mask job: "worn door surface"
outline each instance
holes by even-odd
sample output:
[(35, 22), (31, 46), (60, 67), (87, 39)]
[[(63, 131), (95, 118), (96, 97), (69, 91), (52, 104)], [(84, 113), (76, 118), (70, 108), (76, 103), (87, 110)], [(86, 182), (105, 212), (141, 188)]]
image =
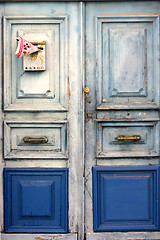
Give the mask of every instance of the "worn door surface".
[[(86, 239), (90, 240), (119, 239), (160, 239), (159, 188), (159, 54), (159, 27), (160, 5), (159, 1), (141, 1), (71, 2), (45, 2), (9, 1), (0, 4), (1, 23), (0, 27), (2, 31), (0, 60), (1, 89), (2, 101), (1, 106), (1, 137), (2, 141), (1, 158), (0, 212), (1, 240), (65, 240)], [(18, 35), (42, 49), (37, 54), (17, 58), (15, 54)]]
[[(153, 238), (157, 233), (116, 233), (122, 231), (146, 231), (159, 230), (159, 195), (158, 166), (150, 166), (159, 164), (159, 49), (159, 23), (160, 3), (151, 1), (143, 2), (136, 1), (114, 2), (111, 1), (107, 3), (97, 2), (91, 3), (87, 1), (86, 6), (86, 91), (85, 95), (86, 99), (86, 120), (85, 185), (85, 223), (86, 239), (126, 239), (130, 238), (137, 239), (142, 239)], [(156, 238), (160, 238), (158, 233)]]
[[(79, 232), (79, 236), (83, 234), (82, 224), (83, 225), (82, 213), (83, 205), (83, 183), (82, 144), (79, 144), (82, 135), (80, 127), (82, 112), (80, 96), (82, 95), (81, 70), (80, 60), (81, 52), (80, 22), (81, 4), (73, 3), (48, 3), (18, 2), (16, 3), (2, 3), (0, 8), (1, 14), (1, 29), (3, 33), (3, 58), (3, 68), (1, 65), (1, 74), (3, 81), (3, 88), (2, 92), (3, 98), (2, 115), (3, 153), (1, 163), (1, 171), (3, 175), (4, 183), (1, 187), (1, 221), (3, 230), (2, 239), (38, 239), (77, 239), (77, 232)], [(40, 46), (41, 50), (37, 53), (30, 55), (17, 58), (15, 54), (18, 35), (36, 46)], [(4, 190), (4, 196), (2, 196), (3, 188)]]

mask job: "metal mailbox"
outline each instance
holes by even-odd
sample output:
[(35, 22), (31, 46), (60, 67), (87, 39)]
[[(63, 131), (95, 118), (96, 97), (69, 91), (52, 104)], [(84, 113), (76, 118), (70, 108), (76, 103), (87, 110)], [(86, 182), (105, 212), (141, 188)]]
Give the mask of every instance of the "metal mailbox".
[(23, 65), (23, 70), (26, 71), (44, 71), (46, 69), (45, 64), (45, 41), (40, 41), (42, 42), (30, 42), (34, 45), (37, 46), (40, 50), (40, 51), (24, 56)]

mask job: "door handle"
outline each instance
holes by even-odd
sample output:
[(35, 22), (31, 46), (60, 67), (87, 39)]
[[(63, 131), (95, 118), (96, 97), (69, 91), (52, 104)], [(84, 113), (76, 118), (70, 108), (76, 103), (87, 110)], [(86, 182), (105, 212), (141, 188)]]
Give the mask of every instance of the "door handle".
[(122, 136), (118, 136), (116, 139), (119, 141), (123, 141), (121, 142), (128, 141), (140, 141), (141, 140), (141, 136), (139, 135), (130, 136), (126, 136), (120, 135)]
[(48, 138), (46, 136), (42, 137), (31, 137), (27, 136), (23, 138), (23, 141), (26, 143), (31, 143), (35, 144), (42, 143), (47, 143), (48, 142)]

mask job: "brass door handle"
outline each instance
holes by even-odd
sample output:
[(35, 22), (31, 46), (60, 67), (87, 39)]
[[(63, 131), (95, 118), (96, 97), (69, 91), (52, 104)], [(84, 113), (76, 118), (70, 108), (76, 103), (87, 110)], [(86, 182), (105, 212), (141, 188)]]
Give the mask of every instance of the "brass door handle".
[(120, 135), (122, 136), (118, 136), (116, 139), (119, 141), (124, 141), (122, 142), (127, 141), (140, 141), (141, 140), (141, 136), (139, 135), (130, 136), (126, 136)]
[(23, 138), (23, 141), (26, 143), (31, 143), (35, 144), (42, 143), (47, 143), (48, 142), (48, 138), (46, 136), (42, 137), (31, 137), (27, 136)]

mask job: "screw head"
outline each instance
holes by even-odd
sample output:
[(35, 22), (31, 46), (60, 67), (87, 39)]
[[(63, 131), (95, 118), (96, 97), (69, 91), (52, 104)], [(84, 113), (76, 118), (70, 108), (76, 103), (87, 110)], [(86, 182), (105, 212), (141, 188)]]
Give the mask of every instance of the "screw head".
[(90, 88), (89, 87), (85, 87), (84, 90), (85, 93), (89, 93), (90, 92)]

